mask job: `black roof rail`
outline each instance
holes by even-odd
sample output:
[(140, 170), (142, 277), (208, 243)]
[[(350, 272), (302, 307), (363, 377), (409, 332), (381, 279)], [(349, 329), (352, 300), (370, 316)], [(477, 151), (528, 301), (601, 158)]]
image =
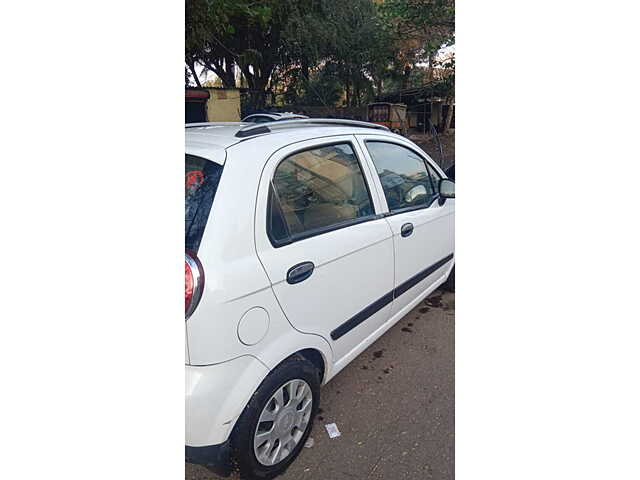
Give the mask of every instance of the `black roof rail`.
[(195, 128), (199, 127), (218, 126), (235, 126), (239, 125), (240, 122), (197, 122), (195, 123), (185, 123), (185, 128)]
[(260, 134), (267, 133), (284, 128), (293, 127), (311, 127), (321, 125), (333, 126), (338, 125), (351, 126), (389, 131), (387, 127), (378, 124), (367, 122), (345, 119), (306, 118), (308, 119), (302, 119), (282, 120), (258, 124), (247, 125), (241, 129), (234, 135), (239, 138), (244, 138)]

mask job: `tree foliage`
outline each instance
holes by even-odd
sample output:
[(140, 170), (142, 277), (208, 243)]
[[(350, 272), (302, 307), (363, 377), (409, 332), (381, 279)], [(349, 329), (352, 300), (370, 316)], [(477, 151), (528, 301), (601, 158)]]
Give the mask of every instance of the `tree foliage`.
[(453, 42), (455, 31), (455, 10), (453, 0), (385, 0), (380, 7), (381, 14), (387, 23), (395, 28), (398, 38), (411, 41), (416, 40), (421, 43), (422, 53), (427, 56), (436, 53), (442, 46)]
[(382, 93), (386, 86), (406, 86), (407, 82), (430, 81), (417, 66), (426, 61), (431, 69), (435, 64), (435, 53), (444, 45), (454, 43), (454, 9), (452, 0), (348, 0), (186, 0), (185, 71), (199, 84), (197, 69), (203, 69), (215, 73), (225, 87), (236, 87), (240, 76), (251, 93), (253, 107), (261, 107), (267, 93), (279, 94), (288, 101), (329, 105), (341, 100), (347, 105), (359, 105)]

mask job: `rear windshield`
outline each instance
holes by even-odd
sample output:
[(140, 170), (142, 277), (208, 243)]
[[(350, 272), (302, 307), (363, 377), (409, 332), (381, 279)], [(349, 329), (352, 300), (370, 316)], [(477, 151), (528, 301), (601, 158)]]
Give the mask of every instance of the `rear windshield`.
[(203, 158), (186, 154), (185, 159), (185, 248), (197, 253), (218, 186), (223, 167)]

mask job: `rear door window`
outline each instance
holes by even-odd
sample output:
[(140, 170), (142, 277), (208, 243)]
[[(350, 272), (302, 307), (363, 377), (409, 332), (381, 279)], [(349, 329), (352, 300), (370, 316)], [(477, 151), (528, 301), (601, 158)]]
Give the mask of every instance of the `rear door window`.
[(188, 154), (185, 157), (185, 249), (190, 250), (197, 253), (209, 216), (219, 183), (223, 168), (222, 166), (206, 159)]
[(373, 206), (364, 176), (354, 150), (348, 142), (314, 148), (293, 154), (281, 162), (276, 169), (271, 188), (268, 224), (270, 238), (277, 243), (309, 236), (343, 225), (370, 217), (374, 214)]

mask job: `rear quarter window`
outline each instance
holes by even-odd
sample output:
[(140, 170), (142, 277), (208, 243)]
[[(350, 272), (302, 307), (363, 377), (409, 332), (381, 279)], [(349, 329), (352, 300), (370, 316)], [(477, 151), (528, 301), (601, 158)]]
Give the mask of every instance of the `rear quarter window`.
[(203, 158), (186, 154), (185, 159), (185, 249), (190, 250), (197, 253), (206, 226), (208, 222), (214, 200), (223, 170), (222, 166)]

